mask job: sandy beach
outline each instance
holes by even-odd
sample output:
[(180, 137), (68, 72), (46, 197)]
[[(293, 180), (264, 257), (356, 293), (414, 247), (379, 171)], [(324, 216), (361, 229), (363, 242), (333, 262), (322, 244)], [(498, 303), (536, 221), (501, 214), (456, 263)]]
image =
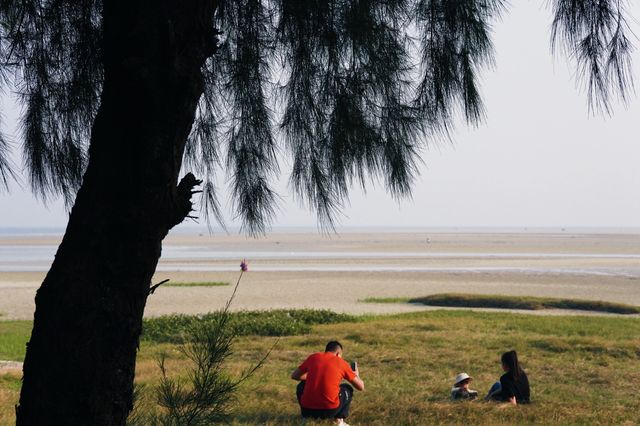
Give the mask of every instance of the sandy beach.
[[(254, 239), (239, 235), (178, 234), (167, 237), (154, 283), (166, 279), (176, 282), (193, 281), (224, 281), (232, 284), (224, 287), (160, 287), (148, 300), (146, 316), (154, 316), (172, 313), (204, 313), (221, 308), (230, 296), (239, 274), (239, 262), (246, 257), (250, 269), (243, 277), (232, 309), (307, 308), (322, 308), (351, 313), (394, 313), (426, 308), (399, 304), (371, 304), (360, 301), (368, 297), (400, 297), (452, 292), (580, 298), (640, 305), (640, 234), (504, 233), (450, 233), (422, 230), (394, 232), (345, 232), (328, 236), (313, 232), (274, 232), (263, 238)], [(0, 236), (0, 311), (3, 319), (32, 319), (35, 293), (49, 266), (59, 240), (57, 236)]]

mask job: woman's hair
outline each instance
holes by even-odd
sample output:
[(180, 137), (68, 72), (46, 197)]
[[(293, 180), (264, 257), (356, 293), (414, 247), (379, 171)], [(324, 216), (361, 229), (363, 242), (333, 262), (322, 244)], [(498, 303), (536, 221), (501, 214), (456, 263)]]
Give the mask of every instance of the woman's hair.
[(509, 372), (513, 377), (516, 381), (520, 376), (522, 371), (518, 361), (517, 354), (515, 350), (511, 350), (502, 354), (501, 360), (504, 365), (508, 368)]

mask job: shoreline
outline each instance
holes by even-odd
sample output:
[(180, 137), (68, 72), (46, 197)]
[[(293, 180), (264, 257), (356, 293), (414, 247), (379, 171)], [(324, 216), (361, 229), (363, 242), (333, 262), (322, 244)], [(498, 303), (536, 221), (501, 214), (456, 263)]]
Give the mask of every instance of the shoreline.
[[(273, 233), (258, 239), (237, 235), (170, 235), (165, 241), (165, 256), (161, 259), (152, 283), (167, 279), (175, 282), (212, 281), (236, 282), (240, 261), (246, 257), (249, 263), (249, 272), (244, 275), (233, 309), (307, 308), (326, 309), (349, 313), (398, 313), (425, 309), (400, 306), (372, 306), (358, 301), (370, 297), (419, 297), (440, 293), (464, 293), (571, 298), (623, 303), (640, 306), (640, 234), (541, 234), (415, 233), (406, 232), (384, 233), (356, 232), (330, 236), (314, 233)], [(0, 236), (0, 307), (1, 319), (32, 319), (35, 293), (45, 275), (49, 261), (42, 260), (43, 246), (57, 244), (55, 237), (23, 238)], [(155, 316), (173, 313), (200, 314), (221, 308), (231, 294), (232, 286), (222, 287), (162, 287), (148, 299), (145, 316)], [(41, 271), (1, 271), (7, 264), (20, 270), (17, 245), (28, 254), (32, 247), (40, 251), (33, 255), (41, 265)]]

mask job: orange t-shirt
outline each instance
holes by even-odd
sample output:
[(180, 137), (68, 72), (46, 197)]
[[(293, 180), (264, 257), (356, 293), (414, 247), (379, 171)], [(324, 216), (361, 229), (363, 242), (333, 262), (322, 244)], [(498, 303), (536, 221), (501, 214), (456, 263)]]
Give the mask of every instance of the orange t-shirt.
[(303, 373), (307, 373), (306, 381), (303, 393), (301, 399), (301, 405), (306, 408), (313, 409), (334, 409), (339, 407), (339, 388), (342, 378), (351, 381), (355, 378), (355, 374), (348, 363), (333, 353), (327, 352), (321, 352), (310, 355), (298, 368)]

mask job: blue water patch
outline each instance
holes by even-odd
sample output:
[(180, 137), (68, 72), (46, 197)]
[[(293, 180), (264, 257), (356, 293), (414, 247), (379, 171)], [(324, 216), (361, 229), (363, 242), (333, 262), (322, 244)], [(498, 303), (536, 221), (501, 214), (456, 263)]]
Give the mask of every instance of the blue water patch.
[[(259, 251), (227, 251), (213, 248), (209, 246), (187, 246), (165, 245), (158, 269), (162, 271), (187, 271), (218, 272), (238, 270), (240, 261), (244, 258), (260, 262), (251, 266), (251, 271), (304, 272), (410, 272), (472, 274), (484, 274), (488, 273), (582, 275), (611, 276), (635, 278), (640, 277), (640, 267), (624, 266), (603, 266), (585, 267), (571, 266), (575, 259), (640, 259), (640, 254), (590, 253), (488, 253), (452, 252), (379, 252), (349, 251), (275, 251), (271, 250)], [(47, 271), (53, 260), (58, 245), (0, 245), (0, 272), (16, 272)], [(546, 266), (537, 267), (529, 262), (544, 259), (567, 259), (566, 265)], [(433, 260), (464, 261), (462, 265), (445, 265), (421, 264), (421, 261)], [(349, 262), (334, 264), (330, 262), (318, 263), (317, 260), (349, 259)], [(357, 260), (381, 259), (372, 265)], [(492, 265), (482, 265), (484, 260), (492, 260)], [(522, 260), (521, 265), (514, 265), (513, 260)], [(495, 264), (501, 260), (505, 260), (504, 264)], [(474, 265), (469, 265), (469, 261), (476, 261)], [(414, 261), (406, 262), (407, 258)]]
[(21, 237), (23, 236), (27, 237), (40, 236), (62, 236), (64, 232), (64, 228), (56, 227), (0, 227), (0, 237)]

